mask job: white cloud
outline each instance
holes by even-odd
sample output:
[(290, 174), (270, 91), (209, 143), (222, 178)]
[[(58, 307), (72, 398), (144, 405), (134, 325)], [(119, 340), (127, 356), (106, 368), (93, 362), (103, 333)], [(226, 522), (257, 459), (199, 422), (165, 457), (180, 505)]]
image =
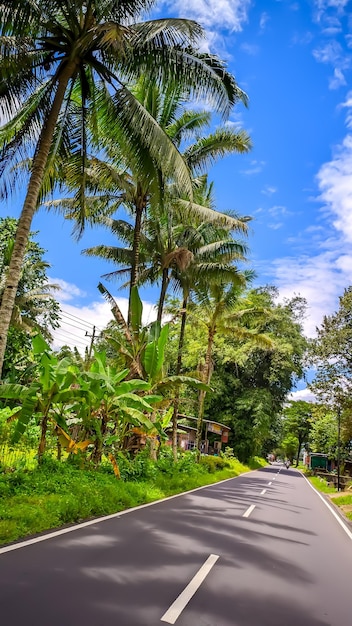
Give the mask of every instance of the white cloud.
[(340, 108), (347, 108), (346, 121), (346, 125), (348, 129), (352, 130), (352, 91), (349, 91), (346, 97), (346, 99), (342, 104), (341, 102)]
[(313, 39), (313, 34), (309, 31), (305, 31), (307, 32), (295, 32), (292, 38), (292, 42), (295, 46), (297, 44), (300, 45), (305, 45), (310, 44)]
[(273, 186), (267, 185), (261, 190), (262, 195), (263, 194), (269, 196), (277, 192), (277, 188)]
[(268, 213), (273, 216), (284, 215), (290, 215), (290, 213), (285, 206), (279, 205), (275, 205), (268, 209)]
[(343, 15), (348, 4), (350, 0), (315, 0), (314, 5), (316, 12), (316, 20), (319, 22), (332, 19), (331, 10), (335, 10), (338, 17)]
[[(324, 164), (320, 169), (317, 176), (319, 187), (321, 190), (320, 198), (323, 202), (334, 219), (333, 225), (342, 235), (345, 240), (350, 243), (352, 242), (352, 187), (351, 183), (352, 169), (352, 134), (348, 134), (341, 145), (336, 148), (334, 157), (331, 161)], [(351, 119), (349, 114), (348, 116), (349, 124)]]
[[(58, 299), (60, 301), (62, 314), (60, 324), (60, 328), (53, 332), (53, 348), (57, 349), (64, 345), (76, 346), (81, 353), (89, 346), (94, 327), (96, 336), (100, 333), (113, 318), (110, 304), (101, 299), (81, 306), (78, 304), (73, 305), (68, 303), (59, 296)], [(143, 301), (143, 323), (148, 324), (156, 319), (157, 313), (155, 305), (147, 301)], [(114, 298), (126, 320), (128, 307), (128, 298), (114, 297)], [(73, 292), (75, 286), (70, 284)], [(80, 290), (76, 287), (77, 295)]]
[(251, 4), (251, 0), (176, 0), (172, 2), (169, 0), (163, 1), (173, 10), (171, 11), (183, 17), (194, 19), (200, 23), (204, 28), (209, 29), (217, 28), (223, 30), (223, 29), (240, 32), (243, 24), (247, 21), (247, 16), (248, 10)]
[(251, 56), (254, 56), (258, 54), (259, 50), (259, 46), (255, 44), (254, 44), (245, 43), (241, 44), (241, 50), (242, 50)]
[(339, 68), (335, 68), (333, 78), (332, 76), (329, 80), (329, 88), (333, 90), (338, 88), (347, 84), (346, 81), (345, 77), (343, 73)]
[(307, 388), (304, 389), (295, 391), (294, 391), (289, 394), (287, 399), (290, 403), (290, 401), (295, 401), (302, 400), (308, 402), (313, 402), (311, 403), (317, 402), (316, 396)]
[(265, 163), (264, 161), (260, 161), (252, 160), (250, 164), (250, 167), (245, 170), (241, 170), (241, 173), (245, 175), (252, 175), (260, 173), (263, 169)]
[[(352, 284), (352, 256), (351, 252), (352, 234), (352, 134), (347, 134), (342, 144), (336, 147), (332, 159), (321, 166), (316, 178), (320, 192), (318, 199), (323, 203), (322, 211), (327, 222), (309, 226), (305, 233), (310, 235), (309, 240), (304, 239), (306, 250), (304, 255), (283, 257), (275, 260), (272, 265), (275, 278), (274, 282), (278, 287), (282, 298), (289, 298), (297, 293), (308, 300), (308, 315), (303, 325), (307, 336), (314, 336), (316, 327), (321, 324), (323, 316), (333, 313), (338, 308), (338, 298), (342, 295), (345, 288)], [(348, 93), (346, 100), (341, 106), (347, 109), (346, 122), (348, 129), (351, 125), (352, 93)], [(318, 253), (309, 254), (309, 245), (312, 247), (318, 245)]]
[(80, 288), (73, 284), (63, 280), (59, 278), (50, 278), (48, 279), (51, 284), (55, 284), (60, 287), (60, 291), (56, 292), (55, 295), (56, 299), (60, 302), (66, 302), (78, 297), (84, 297), (86, 294)]
[[(314, 18), (321, 28), (321, 34), (325, 39), (325, 43), (317, 47), (313, 51), (313, 55), (316, 60), (321, 63), (329, 64), (333, 66), (333, 75), (329, 80), (329, 89), (336, 89), (347, 84), (344, 72), (351, 68), (351, 55), (347, 53), (338, 40), (336, 39), (342, 31), (342, 19), (347, 15), (346, 9), (349, 0), (316, 0), (314, 5), (315, 11)], [(348, 38), (346, 38), (347, 48), (349, 44)]]
[(321, 324), (323, 315), (331, 313), (336, 305), (338, 297), (352, 278), (352, 272), (349, 277), (339, 270), (336, 264), (336, 255), (328, 251), (315, 256), (287, 257), (275, 260), (273, 264), (275, 276), (275, 284), (279, 287), (280, 298), (290, 298), (295, 294), (304, 297), (308, 304), (307, 318), (302, 320), (305, 334), (311, 337), (315, 335), (315, 328)]
[[(335, 65), (341, 63), (343, 58), (343, 51), (341, 45), (337, 41), (333, 40), (318, 48), (313, 50), (313, 55), (315, 59), (319, 62), (323, 63), (327, 63)], [(346, 59), (342, 64), (347, 63)]]
[(270, 229), (277, 230), (281, 228), (282, 228), (283, 224), (282, 222), (277, 222), (275, 223), (269, 223), (268, 226)]
[(264, 12), (263, 12), (260, 17), (260, 21), (259, 25), (261, 30), (264, 30), (268, 21), (270, 20), (268, 13)]

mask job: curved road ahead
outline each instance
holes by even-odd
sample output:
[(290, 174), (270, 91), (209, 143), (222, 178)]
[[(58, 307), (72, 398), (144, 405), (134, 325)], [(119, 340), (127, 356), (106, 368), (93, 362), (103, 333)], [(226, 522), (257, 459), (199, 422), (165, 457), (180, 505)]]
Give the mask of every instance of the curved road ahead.
[(300, 473), (277, 466), (270, 467), (157, 503), (59, 532), (35, 543), (26, 542), (0, 549), (0, 622), (5, 626), (160, 626), (174, 623), (178, 626), (352, 626), (352, 534), (346, 531)]

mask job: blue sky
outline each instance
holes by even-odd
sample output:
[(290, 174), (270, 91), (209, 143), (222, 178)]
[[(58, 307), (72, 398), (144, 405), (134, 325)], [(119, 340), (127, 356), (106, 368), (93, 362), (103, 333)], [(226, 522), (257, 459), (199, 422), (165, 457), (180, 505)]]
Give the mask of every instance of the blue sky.
[[(194, 18), (207, 30), (203, 46), (225, 58), (239, 85), (249, 94), (249, 109), (240, 106), (231, 113), (229, 124), (246, 129), (252, 137), (253, 149), (249, 155), (234, 155), (219, 162), (209, 173), (214, 182), (218, 210), (231, 209), (253, 218), (248, 240), (251, 266), (257, 271), (257, 284), (274, 284), (279, 288), (281, 297), (289, 297), (296, 293), (306, 297), (309, 307), (304, 329), (310, 337), (324, 315), (336, 310), (338, 298), (352, 282), (352, 31), (352, 3), (345, 0), (313, 0), (309, 1), (263, 0), (256, 2), (249, 0), (167, 0), (158, 4), (158, 14)], [(85, 247), (107, 241), (105, 231), (88, 231), (78, 244), (70, 235), (71, 226), (60, 217), (40, 211), (32, 226), (39, 231), (38, 240), (47, 251), (46, 259), (52, 264), (51, 277), (63, 287), (60, 297), (68, 321), (72, 315), (77, 317), (77, 328), (67, 326), (56, 341), (86, 341), (84, 331), (94, 324), (102, 329), (110, 317), (109, 309), (95, 289), (100, 276), (111, 268), (100, 261), (83, 257), (79, 252)], [(19, 216), (20, 193), (0, 213)], [(150, 290), (142, 292), (142, 298), (152, 304), (157, 293)], [(120, 299), (125, 295), (110, 283), (110, 290)], [(146, 314), (150, 316), (151, 306), (145, 305)]]

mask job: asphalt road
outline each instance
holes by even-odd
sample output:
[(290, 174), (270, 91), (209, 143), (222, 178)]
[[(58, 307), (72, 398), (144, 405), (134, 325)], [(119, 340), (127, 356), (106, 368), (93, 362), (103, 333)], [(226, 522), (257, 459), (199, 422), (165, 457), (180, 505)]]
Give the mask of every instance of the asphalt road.
[(352, 626), (352, 535), (348, 535), (301, 474), (294, 470), (272, 466), (194, 492), (151, 505), (35, 543), (7, 551), (0, 550), (0, 625), (6, 626), (161, 626), (175, 622), (179, 626)]

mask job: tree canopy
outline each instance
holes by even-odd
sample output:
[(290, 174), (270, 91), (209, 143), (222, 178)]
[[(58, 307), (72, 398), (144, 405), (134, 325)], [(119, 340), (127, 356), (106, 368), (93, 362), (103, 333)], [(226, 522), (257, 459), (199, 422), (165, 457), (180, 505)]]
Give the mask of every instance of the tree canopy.
[[(16, 294), (15, 303), (12, 315), (9, 336), (4, 365), (4, 378), (8, 376), (18, 368), (22, 370), (28, 365), (28, 358), (31, 346), (31, 336), (39, 331), (50, 340), (51, 336), (50, 331), (59, 326), (59, 305), (53, 295), (56, 286), (49, 283), (47, 272), (50, 266), (44, 259), (45, 250), (34, 240), (37, 233), (32, 232), (28, 241)], [(10, 218), (0, 218), (0, 304), (2, 296), (17, 227), (17, 220)]]

